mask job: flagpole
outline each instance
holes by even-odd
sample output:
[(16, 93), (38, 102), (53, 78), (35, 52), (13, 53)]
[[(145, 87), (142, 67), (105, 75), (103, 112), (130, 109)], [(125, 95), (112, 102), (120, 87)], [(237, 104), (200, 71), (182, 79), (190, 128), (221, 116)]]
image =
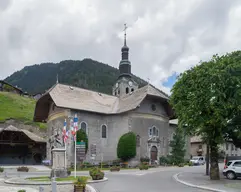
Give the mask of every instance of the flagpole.
[(76, 143), (77, 139), (76, 136), (76, 132), (75, 135), (75, 179), (76, 177)]
[(67, 142), (65, 142), (65, 169), (67, 169), (67, 151), (66, 153), (67, 149)]

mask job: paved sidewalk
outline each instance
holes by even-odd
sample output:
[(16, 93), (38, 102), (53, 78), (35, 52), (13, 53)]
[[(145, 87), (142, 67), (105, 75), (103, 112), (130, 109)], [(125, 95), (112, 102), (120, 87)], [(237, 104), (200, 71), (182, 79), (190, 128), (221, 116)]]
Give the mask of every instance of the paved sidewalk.
[(203, 187), (213, 189), (217, 189), (216, 190), (216, 191), (231, 192), (240, 192), (241, 190), (241, 184), (240, 180), (229, 180), (225, 178), (221, 175), (221, 179), (217, 181), (211, 181), (210, 178), (203, 173), (197, 172), (184, 172), (177, 175), (177, 179), (179, 179), (179, 180), (197, 187)]

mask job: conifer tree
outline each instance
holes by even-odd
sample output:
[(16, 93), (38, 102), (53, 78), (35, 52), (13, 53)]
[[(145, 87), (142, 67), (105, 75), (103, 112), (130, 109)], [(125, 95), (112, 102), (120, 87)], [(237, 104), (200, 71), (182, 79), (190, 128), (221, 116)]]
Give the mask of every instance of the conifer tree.
[(181, 128), (176, 128), (173, 138), (174, 139), (170, 142), (171, 152), (171, 160), (175, 165), (179, 165), (180, 163), (184, 163), (185, 149), (185, 141), (183, 131)]

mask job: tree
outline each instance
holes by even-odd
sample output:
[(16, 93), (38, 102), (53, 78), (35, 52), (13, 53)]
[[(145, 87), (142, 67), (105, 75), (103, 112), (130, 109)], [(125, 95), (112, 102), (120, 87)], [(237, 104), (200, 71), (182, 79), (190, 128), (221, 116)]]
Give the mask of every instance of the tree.
[[(225, 139), (232, 139), (235, 132), (238, 138), (241, 134), (241, 126), (235, 120), (241, 113), (241, 74), (240, 76), (241, 68), (241, 51), (237, 51), (222, 56), (214, 55), (210, 61), (206, 62), (200, 62), (200, 64), (186, 71), (178, 77), (177, 81), (173, 87), (170, 102), (178, 117), (180, 126), (186, 125), (185, 131), (190, 135), (195, 135), (202, 136), (204, 142), (210, 146), (210, 160), (211, 164), (210, 171), (210, 179), (215, 180), (220, 179), (219, 175), (218, 158), (218, 145), (224, 142)], [(230, 123), (234, 121), (237, 123)]]
[(175, 165), (179, 165), (180, 163), (184, 163), (185, 149), (185, 141), (183, 131), (180, 127), (176, 128), (175, 133), (174, 133), (172, 141), (170, 142), (171, 152), (171, 160)]
[(85, 143), (85, 148), (86, 146), (85, 153), (87, 153), (88, 149), (88, 138), (86, 133), (84, 133), (86, 132), (81, 129), (80, 128), (77, 132), (77, 142), (81, 142), (83, 140)]
[(128, 132), (120, 137), (117, 148), (117, 154), (118, 158), (123, 159), (121, 160), (126, 161), (136, 156), (136, 135), (132, 132)]

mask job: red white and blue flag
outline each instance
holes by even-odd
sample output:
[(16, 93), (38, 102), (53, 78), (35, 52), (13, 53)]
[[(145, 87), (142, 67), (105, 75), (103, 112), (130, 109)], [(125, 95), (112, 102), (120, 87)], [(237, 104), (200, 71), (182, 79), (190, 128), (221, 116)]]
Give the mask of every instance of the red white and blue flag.
[(64, 125), (62, 132), (63, 137), (66, 135), (66, 131), (67, 125), (66, 119), (65, 118)]
[(71, 130), (66, 131), (66, 134), (64, 136), (64, 143), (67, 143), (67, 139), (69, 138), (69, 131)]
[(73, 119), (71, 119), (70, 122), (70, 130), (72, 135), (76, 134), (75, 133), (74, 130), (74, 126)]
[(74, 129), (73, 134), (74, 132), (73, 136), (74, 134), (74, 140), (76, 140), (76, 133), (78, 130), (78, 118), (76, 114), (75, 113), (74, 122)]

